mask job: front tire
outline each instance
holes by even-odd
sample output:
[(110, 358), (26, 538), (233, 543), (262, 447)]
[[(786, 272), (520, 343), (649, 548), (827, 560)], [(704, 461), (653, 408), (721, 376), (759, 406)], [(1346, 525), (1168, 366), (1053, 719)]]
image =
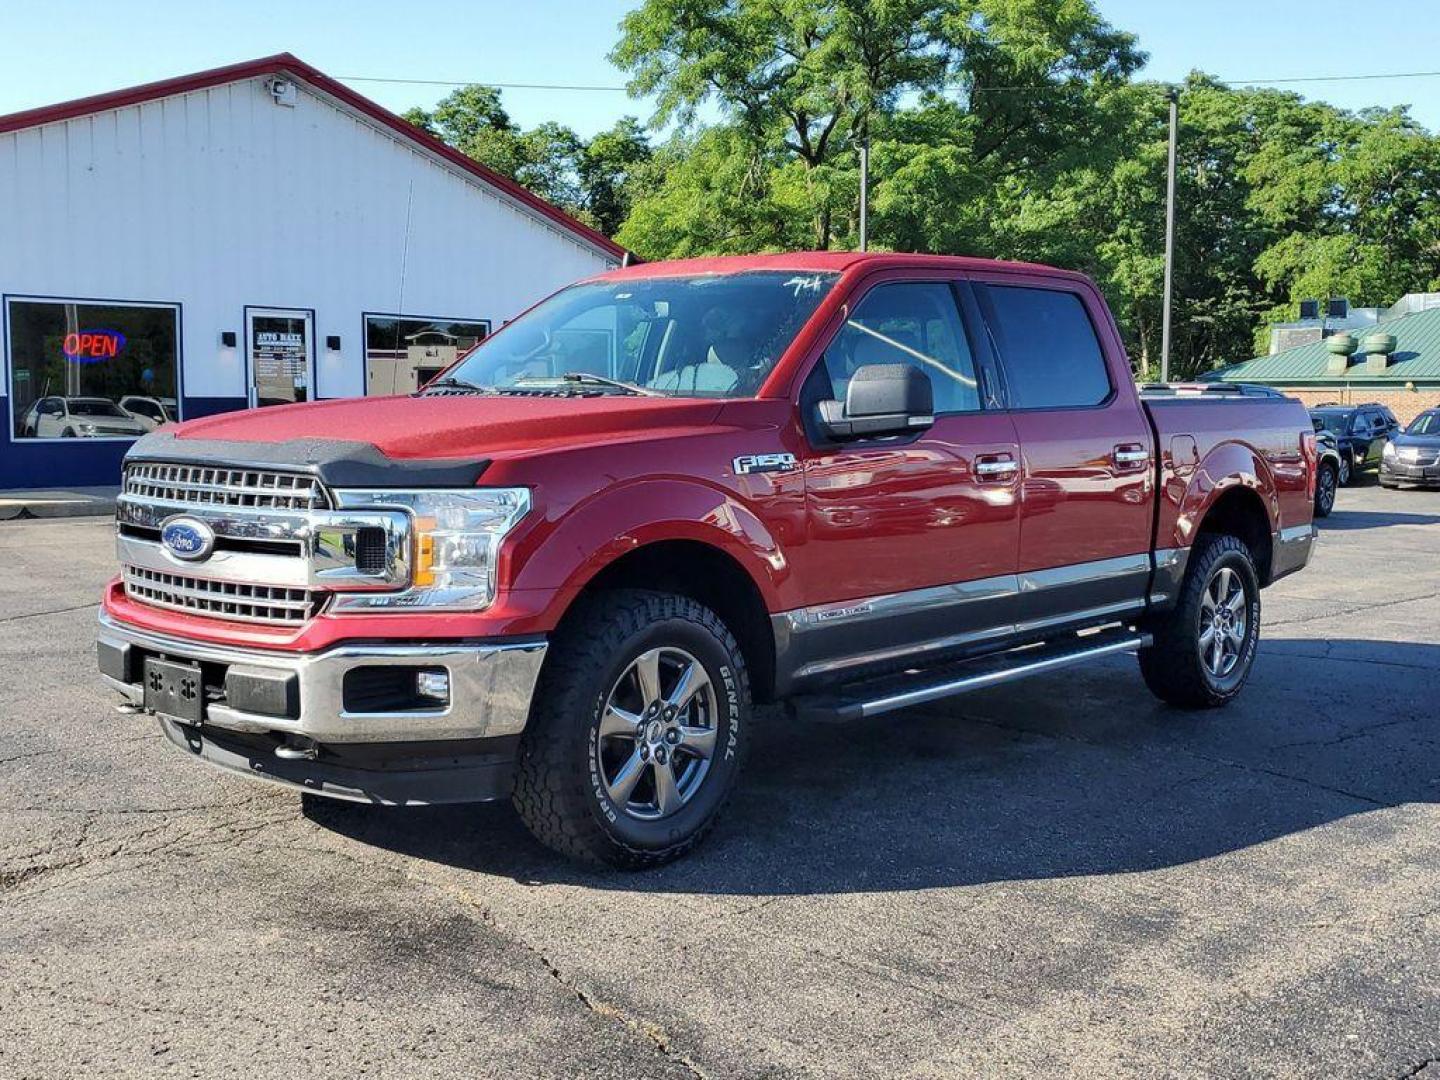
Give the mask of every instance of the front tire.
[(714, 824), (736, 783), (748, 744), (750, 695), (744, 659), (734, 636), (714, 612), (688, 597), (638, 590), (604, 593), (585, 603), (556, 634), (539, 683), (519, 755), (514, 804), (529, 829), (542, 843), (567, 856), (626, 869), (654, 867), (682, 856), (699, 843)]
[(1355, 479), (1355, 471), (1352, 460), (1348, 454), (1340, 454), (1338, 481), (1339, 486), (1343, 487), (1350, 486)]
[(1332, 464), (1322, 464), (1318, 474), (1314, 510), (1314, 516), (1318, 518), (1328, 517), (1333, 509), (1339, 484), (1338, 469)]
[(1154, 643), (1138, 653), (1141, 672), (1148, 687), (1161, 700), (1180, 708), (1197, 709), (1221, 707), (1237, 696), (1248, 678), (1258, 645), (1260, 613), (1259, 581), (1249, 547), (1230, 535), (1202, 534), (1196, 540), (1176, 607), (1149, 626)]

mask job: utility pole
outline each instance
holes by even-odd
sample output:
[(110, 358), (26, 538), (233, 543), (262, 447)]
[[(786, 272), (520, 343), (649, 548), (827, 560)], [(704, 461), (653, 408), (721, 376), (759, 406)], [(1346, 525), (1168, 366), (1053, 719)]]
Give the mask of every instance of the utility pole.
[(860, 180), (859, 199), (859, 247), (862, 252), (868, 250), (868, 192), (869, 150), (868, 131), (861, 138), (859, 145)]
[(1178, 87), (1171, 87), (1167, 94), (1169, 105), (1169, 131), (1164, 274), (1164, 290), (1162, 315), (1161, 382), (1168, 382), (1171, 341), (1171, 319), (1174, 248), (1176, 182), (1176, 165), (1178, 134)]

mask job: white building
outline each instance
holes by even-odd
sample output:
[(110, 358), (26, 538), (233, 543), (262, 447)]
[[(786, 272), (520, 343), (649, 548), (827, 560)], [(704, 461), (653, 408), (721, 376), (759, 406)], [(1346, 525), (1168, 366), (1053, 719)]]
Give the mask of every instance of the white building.
[(0, 118), (0, 413), (7, 429), (0, 441), (0, 488), (113, 483), (133, 435), (171, 412), (181, 419), (279, 402), (405, 391), (492, 329), (561, 285), (619, 264), (624, 252), (613, 242), (288, 54)]

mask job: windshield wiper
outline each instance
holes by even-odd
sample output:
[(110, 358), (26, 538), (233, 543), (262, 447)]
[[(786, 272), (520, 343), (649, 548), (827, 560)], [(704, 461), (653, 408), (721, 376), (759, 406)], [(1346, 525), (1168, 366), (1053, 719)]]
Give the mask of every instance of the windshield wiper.
[(645, 396), (664, 396), (661, 392), (636, 385), (636, 384), (586, 372), (567, 372), (560, 377), (570, 382), (603, 386), (619, 389), (634, 395)]

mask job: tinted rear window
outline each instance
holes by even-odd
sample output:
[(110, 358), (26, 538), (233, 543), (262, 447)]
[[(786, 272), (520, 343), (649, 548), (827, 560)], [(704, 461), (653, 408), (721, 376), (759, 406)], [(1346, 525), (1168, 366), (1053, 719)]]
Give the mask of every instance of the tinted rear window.
[(1001, 351), (1013, 407), (1031, 409), (1098, 405), (1109, 396), (1111, 387), (1100, 343), (1080, 297), (1072, 292), (1026, 287), (1001, 287), (987, 286), (995, 322), (997, 343)]

